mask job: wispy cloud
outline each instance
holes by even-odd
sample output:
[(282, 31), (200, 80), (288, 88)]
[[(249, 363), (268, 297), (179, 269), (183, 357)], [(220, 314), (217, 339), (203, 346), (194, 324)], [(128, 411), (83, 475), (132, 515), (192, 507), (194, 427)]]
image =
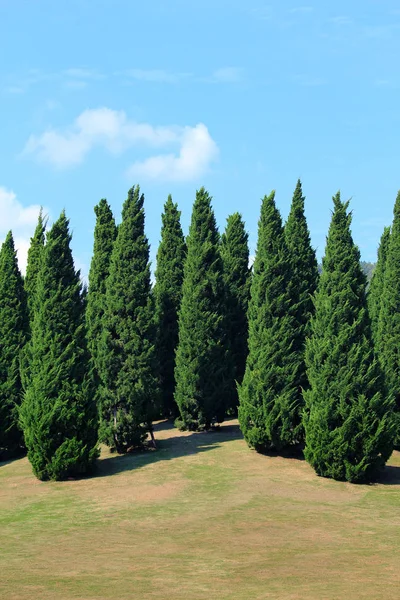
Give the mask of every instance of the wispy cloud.
[(65, 88), (73, 90), (80, 90), (85, 88), (88, 86), (88, 82), (83, 80), (66, 80), (63, 84)]
[(243, 73), (242, 69), (237, 67), (223, 67), (217, 69), (209, 75), (201, 77), (190, 72), (174, 72), (162, 69), (141, 69), (137, 68), (128, 70), (125, 74), (128, 77), (135, 80), (152, 83), (171, 84), (177, 84), (186, 81), (201, 83), (237, 83), (241, 81)]
[(206, 81), (217, 83), (239, 83), (243, 78), (243, 69), (236, 67), (226, 67), (215, 70), (210, 78), (206, 79)]
[(105, 75), (94, 69), (83, 68), (77, 67), (79, 68), (68, 68), (63, 72), (65, 76), (75, 79), (84, 80), (100, 80), (105, 78)]
[(386, 23), (388, 24), (374, 25), (363, 26), (362, 33), (364, 37), (372, 39), (388, 39), (393, 37), (393, 35), (398, 35), (398, 31), (400, 27), (399, 23)]
[(27, 261), (27, 255), (30, 244), (30, 238), (33, 234), (34, 229), (36, 225), (40, 209), (39, 205), (33, 205), (23, 206), (13, 191), (9, 190), (4, 187), (0, 187), (0, 213), (2, 217), (0, 221), (0, 238), (2, 243), (8, 231), (12, 229), (17, 252), (19, 266), (23, 274), (25, 274)]
[(250, 14), (258, 20), (263, 20), (267, 21), (271, 19), (273, 16), (273, 11), (271, 6), (269, 5), (261, 5), (263, 6), (254, 7), (249, 10)]
[(399, 82), (394, 81), (393, 79), (379, 78), (375, 80), (374, 79), (373, 85), (377, 87), (395, 89), (399, 87)]
[(18, 76), (14, 75), (9, 78), (10, 83), (5, 86), (3, 91), (10, 94), (21, 94), (25, 93), (33, 86), (43, 83), (47, 82), (55, 77), (53, 74), (46, 73), (39, 69), (30, 69), (22, 75)]
[(22, 153), (23, 156), (31, 156), (40, 162), (49, 164), (60, 169), (72, 167), (81, 164), (94, 147), (101, 147), (114, 154), (120, 154), (135, 146), (154, 148), (178, 148), (176, 153), (159, 154), (133, 164), (129, 169), (130, 173), (140, 173), (147, 178), (180, 181), (193, 179), (206, 171), (217, 156), (218, 148), (204, 124), (199, 124), (193, 127), (169, 126), (154, 126), (148, 123), (138, 123), (129, 119), (124, 111), (117, 111), (105, 107), (87, 110), (80, 114), (72, 125), (62, 130), (51, 128), (38, 136), (32, 135), (28, 140)]
[(8, 78), (8, 82), (3, 86), (3, 92), (14, 95), (27, 93), (33, 86), (45, 85), (55, 87), (60, 87), (67, 90), (78, 91), (100, 82), (108, 78), (112, 78), (118, 83), (128, 84), (135, 82), (162, 84), (178, 84), (182, 82), (232, 84), (240, 82), (243, 76), (243, 72), (241, 68), (229, 66), (217, 68), (211, 74), (204, 76), (187, 71), (172, 71), (164, 69), (150, 69), (134, 68), (109, 74), (103, 73), (95, 69), (80, 67), (72, 67), (56, 73), (45, 72), (39, 69), (31, 69), (24, 75), (19, 76), (13, 75)]
[(60, 86), (71, 89), (81, 89), (85, 87), (90, 83), (104, 79), (107, 76), (94, 69), (83, 68), (77, 67), (73, 67), (57, 72), (46, 72), (40, 69), (31, 69), (26, 73), (19, 76), (13, 75), (10, 79), (10, 83), (4, 87), (4, 92), (11, 94), (22, 94), (27, 92), (33, 87), (40, 85), (51, 84)]
[(171, 72), (166, 70), (160, 69), (129, 69), (126, 74), (133, 79), (141, 81), (156, 83), (166, 83), (173, 84), (178, 83), (181, 81), (192, 77), (192, 73), (180, 72)]
[(329, 18), (329, 22), (331, 23), (339, 26), (344, 25), (349, 25), (353, 23), (353, 19), (347, 16), (343, 15), (340, 15)]
[(299, 13), (310, 13), (314, 11), (314, 7), (312, 6), (306, 5), (308, 6), (302, 6), (294, 7), (288, 10), (288, 12), (292, 14)]
[(6, 87), (4, 91), (8, 94), (14, 94), (19, 95), (17, 94), (22, 94), (25, 92), (25, 88), (20, 85), (21, 86), (15, 85), (6, 86)]

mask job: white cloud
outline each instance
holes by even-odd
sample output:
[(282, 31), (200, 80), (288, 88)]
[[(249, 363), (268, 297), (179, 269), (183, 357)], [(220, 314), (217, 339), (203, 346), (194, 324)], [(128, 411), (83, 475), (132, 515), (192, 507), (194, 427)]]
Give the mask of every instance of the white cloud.
[(25, 90), (22, 86), (14, 85), (10, 85), (12, 86), (6, 87), (4, 91), (9, 94), (14, 94), (19, 95), (17, 94), (22, 94), (26, 91)]
[(226, 67), (215, 70), (213, 74), (211, 80), (217, 83), (236, 83), (241, 81), (242, 77), (242, 69), (235, 67)]
[(191, 73), (181, 72), (173, 73), (166, 70), (160, 69), (130, 69), (127, 73), (128, 76), (134, 79), (147, 82), (156, 83), (178, 83), (179, 81), (192, 77)]
[(187, 80), (199, 83), (218, 83), (222, 84), (229, 83), (236, 83), (242, 81), (242, 69), (237, 67), (224, 67), (214, 70), (209, 76), (199, 76), (189, 72), (173, 72), (162, 69), (130, 69), (124, 74), (132, 79), (144, 82), (155, 83), (175, 84)]
[(154, 156), (142, 162), (138, 161), (131, 167), (130, 172), (134, 172), (158, 179), (183, 181), (196, 177), (206, 171), (212, 161), (216, 158), (218, 150), (205, 125), (199, 124), (194, 127), (166, 126), (156, 127), (147, 123), (139, 123), (129, 120), (123, 111), (115, 111), (108, 108), (85, 110), (74, 122), (72, 126), (61, 132), (51, 128), (38, 136), (32, 135), (28, 140), (23, 151), (23, 156), (31, 155), (41, 162), (50, 164), (58, 168), (72, 167), (81, 163), (93, 148), (102, 147), (113, 153), (117, 154), (139, 145), (157, 148), (172, 146), (178, 147), (178, 155), (171, 153)]
[(70, 79), (72, 80), (68, 80), (64, 83), (64, 87), (73, 90), (80, 90), (86, 88), (88, 85), (87, 81), (80, 79)]
[(336, 25), (351, 25), (353, 22), (351, 18), (347, 16), (343, 15), (339, 15), (339, 16), (332, 17), (330, 20), (330, 22)]
[(218, 156), (219, 151), (215, 142), (211, 137), (205, 124), (199, 124), (195, 127), (186, 127), (183, 131), (181, 141), (181, 147), (178, 155), (172, 154), (164, 154), (151, 157), (143, 161), (135, 162), (128, 171), (129, 177), (142, 177), (146, 179), (169, 181), (188, 181), (196, 178), (200, 176), (208, 170), (210, 165)]
[(25, 273), (27, 261), (27, 255), (30, 244), (30, 238), (33, 234), (37, 221), (40, 209), (40, 205), (29, 205), (25, 207), (19, 202), (14, 192), (3, 187), (0, 187), (0, 213), (2, 217), (0, 221), (0, 238), (2, 243), (8, 231), (12, 230), (18, 258), (19, 266), (23, 274)]
[(266, 6), (261, 6), (250, 9), (250, 14), (252, 15), (259, 20), (269, 20), (271, 19), (273, 14), (272, 7), (268, 5), (264, 5)]
[(79, 68), (69, 68), (64, 71), (64, 74), (69, 77), (76, 79), (90, 79), (94, 80), (103, 79), (104, 75), (93, 69)]
[(309, 13), (313, 12), (314, 8), (313, 6), (300, 6), (298, 7), (290, 8), (288, 12), (293, 14), (296, 13)]

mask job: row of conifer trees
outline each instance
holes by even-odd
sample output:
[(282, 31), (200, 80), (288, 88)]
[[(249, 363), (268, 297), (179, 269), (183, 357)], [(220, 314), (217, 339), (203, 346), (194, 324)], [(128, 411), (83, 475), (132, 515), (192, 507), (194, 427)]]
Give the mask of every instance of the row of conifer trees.
[(99, 440), (120, 453), (142, 446), (149, 434), (153, 438), (152, 422), (161, 417), (173, 417), (180, 428), (196, 431), (209, 428), (236, 414), (248, 445), (260, 452), (303, 452), (319, 475), (357, 482), (373, 480), (390, 457), (399, 429), (400, 341), (400, 194), (396, 200), (393, 226), (384, 230), (370, 289), (360, 265), (360, 254), (351, 237), (349, 205), (336, 194), (320, 277), (304, 213), (304, 200), (300, 180), (296, 187), (288, 220), (284, 226), (272, 192), (262, 200), (256, 255), (252, 270), (249, 266), (248, 236), (239, 213), (228, 216), (225, 232), (220, 237), (208, 192), (202, 188), (196, 194), (188, 237), (183, 236), (178, 208), (169, 197), (165, 205), (153, 287), (144, 222), (144, 198), (138, 186), (132, 187), (123, 206), (122, 221), (117, 227), (109, 205), (104, 199), (95, 207), (96, 223), (88, 291), (82, 284), (71, 253), (69, 223), (64, 211), (45, 236), (46, 222), (41, 213), (29, 250), (26, 277), (20, 275), (11, 231), (0, 248), (0, 454), (3, 458), (26, 448), (35, 474), (39, 479), (61, 479), (90, 472), (97, 458)]

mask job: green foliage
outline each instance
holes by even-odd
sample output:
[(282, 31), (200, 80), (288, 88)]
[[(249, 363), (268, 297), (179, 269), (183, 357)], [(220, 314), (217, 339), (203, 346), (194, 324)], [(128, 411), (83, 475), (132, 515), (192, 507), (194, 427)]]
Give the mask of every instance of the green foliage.
[(380, 241), (380, 245), (378, 251), (378, 258), (368, 291), (368, 305), (371, 321), (372, 333), (376, 345), (378, 342), (378, 326), (383, 294), (385, 269), (390, 237), (390, 227), (385, 227), (385, 228)]
[(162, 217), (161, 240), (157, 254), (156, 283), (154, 287), (154, 294), (156, 310), (157, 328), (157, 354), (160, 373), (160, 387), (162, 403), (162, 415), (177, 417), (179, 411), (174, 399), (175, 383), (174, 369), (175, 365), (175, 354), (178, 341), (178, 313), (182, 296), (183, 272), (186, 253), (186, 246), (180, 222), (180, 212), (170, 196), (164, 206)]
[(391, 455), (394, 435), (393, 404), (391, 397), (386, 394), (381, 368), (374, 354), (366, 297), (366, 277), (361, 269), (359, 249), (354, 245), (350, 229), (352, 215), (347, 211), (348, 203), (342, 203), (339, 192), (334, 198), (334, 210), (328, 236), (323, 268), (315, 299), (315, 315), (312, 320), (311, 335), (306, 344), (306, 360), (310, 389), (305, 392), (306, 407), (304, 421), (306, 436), (305, 457), (319, 475), (352, 482), (372, 481)]
[(31, 358), (30, 375), (20, 413), (20, 419), (24, 434), (29, 458), (36, 476), (42, 480), (52, 479), (59, 480), (88, 473), (98, 455), (97, 434), (98, 419), (94, 381), (87, 345), (79, 273), (75, 271), (70, 245), (69, 222), (63, 212), (48, 234), (37, 280), (37, 299), (28, 354)]
[(239, 389), (239, 422), (247, 443), (258, 451), (264, 451), (274, 448), (281, 450), (298, 442), (301, 430), (301, 416), (302, 400), (298, 394), (299, 364), (295, 349), (296, 339), (296, 322), (290, 289), (292, 278), (292, 263), (286, 243), (280, 215), (275, 205), (275, 192), (263, 198), (259, 223), (257, 250), (254, 264), (248, 315), (249, 323), (249, 350), (243, 382)]
[(39, 214), (38, 221), (28, 252), (26, 274), (24, 281), (24, 285), (27, 296), (28, 309), (30, 322), (32, 323), (34, 315), (34, 309), (36, 292), (38, 275), (40, 270), (41, 260), (45, 243), (45, 239), (46, 219), (43, 218), (42, 208)]
[(222, 271), (222, 263), (219, 250), (219, 236), (209, 193), (202, 187), (196, 194), (187, 244), (187, 257), (184, 270), (183, 292), (179, 318), (179, 340), (176, 357), (175, 377), (176, 381), (175, 399), (180, 411), (181, 419), (179, 425), (187, 430), (207, 429), (217, 422), (223, 421), (233, 382), (226, 330), (224, 285)]
[(295, 294), (294, 301), (297, 310), (296, 314), (299, 330), (298, 344), (299, 348), (303, 347), (305, 342), (305, 338), (309, 332), (311, 318), (314, 313), (314, 308), (313, 297), (319, 280), (318, 267), (315, 252), (311, 245), (311, 240), (304, 210), (305, 199), (302, 192), (302, 188), (300, 180), (298, 180), (293, 197), (291, 208), (287, 222), (285, 226), (285, 238), (287, 246), (291, 253), (292, 269), (292, 276), (295, 283), (293, 293)]
[[(230, 346), (233, 364), (233, 376), (238, 385), (242, 383), (248, 350), (247, 342), (248, 332), (247, 311), (249, 299), (251, 277), (251, 270), (249, 266), (249, 259), (248, 236), (240, 213), (234, 213), (228, 217), (225, 231), (221, 237), (221, 243), (220, 250), (222, 259), (226, 298), (226, 319)], [(238, 401), (237, 389), (233, 388), (233, 398), (228, 408), (234, 413), (237, 411)]]
[(298, 378), (297, 382), (298, 394), (298, 403), (302, 404), (302, 392), (309, 387), (306, 373), (305, 356), (305, 346), (306, 338), (310, 332), (310, 323), (314, 310), (313, 296), (317, 287), (319, 277), (318, 268), (315, 252), (311, 245), (310, 235), (305, 215), (304, 208), (305, 201), (300, 180), (298, 180), (293, 197), (291, 208), (285, 228), (285, 240), (291, 255), (291, 263), (292, 275), (290, 287), (291, 299), (296, 320), (296, 339), (293, 347), (296, 351), (296, 359), (298, 363)]
[(400, 356), (399, 352), (400, 346), (400, 191), (397, 196), (394, 208), (394, 217), (388, 246), (383, 278), (383, 287), (376, 339), (376, 349), (384, 371), (388, 387), (395, 398), (396, 406), (396, 446), (400, 447)]
[(148, 431), (152, 431), (152, 423), (158, 404), (158, 389), (156, 373), (156, 361), (153, 304), (151, 296), (149, 252), (149, 245), (144, 230), (144, 196), (140, 194), (139, 185), (130, 189), (122, 210), (122, 222), (119, 226), (111, 257), (110, 270), (106, 288), (106, 306), (103, 322), (103, 332), (101, 344), (100, 373), (103, 383), (102, 392), (101, 439), (111, 447), (121, 453), (125, 452), (132, 447), (140, 446), (146, 437)]
[(0, 460), (19, 452), (23, 446), (22, 434), (18, 426), (18, 410), (22, 397), (22, 388), (20, 372), (20, 359), (22, 351), (27, 339), (28, 329), (28, 319), (26, 298), (22, 277), (19, 270), (12, 232), (9, 232), (1, 248), (0, 255)]
[(99, 372), (101, 368), (99, 361), (100, 343), (102, 334), (103, 324), (102, 323), (106, 305), (106, 282), (109, 274), (112, 249), (117, 235), (117, 230), (111, 209), (106, 199), (102, 199), (94, 209), (96, 216), (96, 224), (94, 232), (94, 245), (92, 258), (89, 275), (89, 291), (87, 295), (86, 317), (88, 341), (88, 346), (97, 371)]

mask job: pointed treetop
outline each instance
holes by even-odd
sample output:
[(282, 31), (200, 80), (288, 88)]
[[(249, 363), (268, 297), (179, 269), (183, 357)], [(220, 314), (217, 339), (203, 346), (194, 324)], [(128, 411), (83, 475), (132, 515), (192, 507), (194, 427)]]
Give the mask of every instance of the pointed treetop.
[[(323, 267), (321, 277), (323, 281), (327, 276), (327, 271), (333, 272), (340, 267), (344, 278), (349, 281), (354, 275), (355, 264), (359, 266), (360, 254), (359, 248), (354, 244), (351, 231), (352, 213), (348, 209), (350, 201), (342, 201), (340, 195), (339, 191), (333, 198), (334, 208), (332, 216), (327, 239), (331, 243), (327, 243), (325, 256), (322, 260)], [(366, 277), (360, 266), (357, 270), (357, 284), (366, 283)], [(344, 247), (348, 248), (348, 253), (342, 251)]]
[(45, 244), (45, 232), (47, 224), (47, 217), (43, 217), (43, 210), (41, 206), (38, 217), (38, 221), (33, 236), (30, 241), (30, 246), (28, 251), (26, 273), (24, 284), (27, 295), (28, 306), (30, 319), (32, 322), (34, 313), (37, 282), (43, 251)]
[(8, 247), (13, 249), (14, 251), (15, 247), (14, 242), (13, 235), (11, 230), (9, 230), (3, 243), (4, 247)]
[(143, 209), (144, 201), (144, 193), (140, 194), (140, 185), (136, 185), (131, 187), (128, 191), (128, 195), (126, 200), (124, 203), (122, 211), (122, 219), (126, 218), (128, 213), (132, 212), (135, 213), (140, 211)]
[(202, 186), (196, 193), (196, 198), (194, 203), (189, 231), (189, 236), (195, 236), (196, 239), (204, 241), (204, 240), (208, 240), (212, 243), (216, 243), (219, 239), (219, 234), (217, 228), (215, 216), (212, 207), (212, 197)]
[(400, 217), (400, 189), (397, 194), (396, 200), (394, 205), (393, 214), (394, 212), (394, 217)]
[(28, 323), (26, 305), (26, 296), (24, 291), (22, 277), (19, 270), (12, 232), (9, 231), (0, 251), (0, 460), (4, 460), (8, 452), (12, 453), (22, 446), (22, 435), (17, 425), (18, 421), (18, 406), (21, 400), (22, 391), (20, 373), (20, 367), (21, 352), (25, 343)]

